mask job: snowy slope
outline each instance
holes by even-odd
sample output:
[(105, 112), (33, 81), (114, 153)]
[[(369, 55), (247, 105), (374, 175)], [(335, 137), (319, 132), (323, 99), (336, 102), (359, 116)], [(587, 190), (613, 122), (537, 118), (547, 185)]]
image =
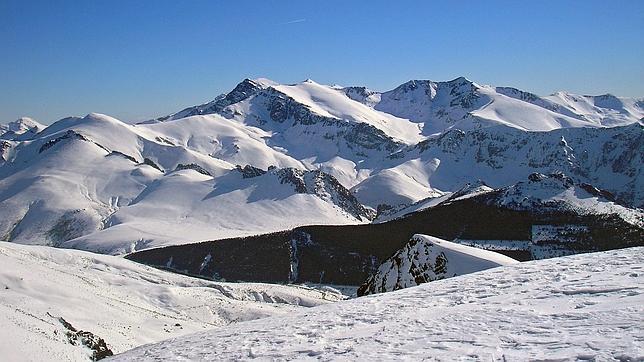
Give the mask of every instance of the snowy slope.
[(131, 126), (107, 116), (92, 114), (82, 118), (68, 118), (55, 123), (33, 140), (11, 145), (9, 163), (0, 169), (0, 202), (3, 216), (0, 220), (0, 239), (29, 244), (45, 242), (49, 245), (80, 248), (107, 253), (124, 253), (140, 248), (275, 231), (310, 223), (359, 223), (368, 221), (368, 216), (362, 208), (340, 184), (335, 185), (334, 198), (321, 186), (298, 191), (296, 185), (282, 182), (278, 176), (245, 179), (232, 162), (253, 162), (259, 166), (269, 165), (303, 167), (300, 162), (271, 149), (263, 142), (260, 130), (240, 127), (218, 116), (198, 116), (175, 121), (149, 125)]
[(418, 285), (429, 282), (471, 273), (500, 266), (515, 264), (517, 261), (504, 255), (489, 251), (459, 244), (440, 239), (435, 237), (417, 234), (402, 248), (379, 266), (377, 271), (358, 289), (358, 295), (364, 295), (388, 292)]
[(78, 251), (67, 251), (41, 246), (25, 246), (9, 243), (0, 243), (0, 332), (0, 348), (2, 359), (14, 361), (47, 359), (71, 361), (87, 361), (91, 351), (81, 344), (71, 345), (65, 333), (70, 331), (57, 319), (61, 317), (76, 329), (88, 331), (103, 339), (115, 354), (140, 345), (241, 321), (291, 313), (298, 309), (340, 300), (343, 296), (330, 290), (320, 290), (292, 286), (245, 283), (216, 283), (152, 269), (118, 257), (104, 256)]
[(137, 125), (136, 129), (154, 139), (158, 137), (163, 142), (182, 147), (198, 153), (228, 162), (234, 165), (245, 165), (249, 164), (266, 170), (269, 166), (305, 168), (302, 162), (279, 151), (267, 144), (266, 139), (271, 137), (271, 132), (255, 127), (249, 127), (225, 119), (218, 115), (212, 114), (201, 116), (192, 116), (178, 120), (147, 124)]
[(606, 126), (613, 126), (633, 123), (633, 120), (637, 120), (641, 123), (644, 116), (644, 99), (639, 99), (619, 97), (609, 94), (594, 96), (572, 94), (565, 92), (558, 92), (550, 96), (544, 98), (558, 105), (555, 109), (564, 109), (577, 114), (583, 118)]
[(254, 359), (303, 360), (397, 360), (406, 359), (514, 361), (523, 360), (636, 360), (644, 354), (641, 326), (644, 322), (644, 247), (619, 250), (516, 264), (430, 283), (394, 292), (359, 298), (280, 317), (241, 323), (219, 329), (167, 340), (160, 343), (141, 347), (115, 357), (114, 361), (189, 360), (217, 359), (222, 360)]
[(251, 235), (284, 230), (307, 224), (340, 224), (369, 222), (369, 213), (346, 191), (346, 196), (333, 194), (334, 190), (316, 187), (318, 181), (311, 173), (295, 175), (296, 181), (300, 180), (306, 189), (298, 191), (298, 184), (289, 182), (285, 177), (293, 169), (281, 169), (253, 178), (244, 178), (240, 172), (234, 171), (215, 179), (191, 170), (185, 170), (174, 172), (152, 183), (125, 207), (118, 209), (104, 221), (105, 228), (99, 232), (86, 235), (65, 242), (62, 246), (113, 254), (121, 254), (146, 248), (239, 236)]
[[(155, 179), (164, 175), (160, 170), (142, 162), (147, 158), (158, 167), (172, 169), (180, 163), (201, 165), (214, 175), (227, 172), (231, 165), (181, 148), (164, 145), (141, 137), (129, 126), (110, 117), (99, 115), (90, 115), (82, 119), (68, 119), (57, 122), (42, 132), (40, 137), (32, 141), (22, 143), (15, 147), (12, 161), (0, 170), (0, 195), (4, 216), (0, 221), (0, 232), (4, 239), (29, 243), (44, 240), (56, 245), (70, 239), (96, 231), (103, 227), (103, 220), (120, 207), (127, 205)], [(171, 157), (162, 157), (169, 152)]]

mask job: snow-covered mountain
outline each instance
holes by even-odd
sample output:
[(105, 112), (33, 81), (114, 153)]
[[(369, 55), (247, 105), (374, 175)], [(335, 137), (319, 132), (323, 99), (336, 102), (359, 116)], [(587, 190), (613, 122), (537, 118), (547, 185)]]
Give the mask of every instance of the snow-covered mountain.
[(26, 246), (0, 242), (0, 349), (4, 361), (37, 361), (46, 359), (64, 361), (89, 361), (91, 356), (97, 357), (123, 352), (134, 347), (237, 322), (277, 315), (285, 315), (304, 308), (341, 300), (344, 296), (330, 288), (316, 289), (299, 286), (274, 285), (251, 283), (217, 283), (153, 269), (118, 257), (93, 254), (80, 251), (62, 250), (40, 246)]
[(408, 243), (391, 257), (384, 261), (358, 290), (358, 296), (393, 291), (418, 285), (429, 282), (471, 273), (500, 266), (515, 264), (517, 261), (504, 255), (494, 252), (451, 242), (430, 236), (418, 234), (413, 236)]
[[(577, 96), (561, 92), (545, 98), (511, 88), (481, 86), (462, 77), (448, 82), (410, 81), (389, 92), (379, 93), (360, 87), (327, 87), (309, 80), (295, 85), (281, 85), (265, 79), (244, 81), (229, 94), (203, 106), (192, 107), (162, 120), (194, 114), (216, 113), (240, 123), (255, 126), (271, 133), (270, 144), (311, 168), (318, 168), (331, 174), (356, 194), (360, 202), (373, 208), (398, 206), (441, 194), (465, 183), (480, 179), (494, 187), (501, 187), (525, 178), (532, 172), (551, 173), (560, 171), (614, 193), (623, 204), (643, 207), (641, 158), (636, 150), (644, 148), (644, 139), (642, 134), (643, 100), (605, 96)], [(628, 126), (610, 129), (604, 126)]]
[(47, 127), (28, 117), (22, 117), (17, 120), (9, 123), (5, 125), (0, 123), (0, 140), (27, 139), (35, 135)]
[(310, 359), (333, 360), (474, 360), (497, 361), (550, 360), (637, 360), (643, 353), (641, 327), (644, 323), (644, 247), (619, 250), (515, 264), (429, 283), (394, 292), (375, 295), (318, 307), (283, 316), (245, 322), (141, 347), (114, 357), (116, 361), (196, 360), (303, 360)]
[(438, 196), (442, 192), (454, 191), (464, 184), (481, 180), (493, 188), (502, 187), (524, 179), (533, 172), (548, 173), (563, 172), (581, 183), (589, 183), (613, 193), (623, 205), (643, 207), (644, 197), (642, 190), (644, 161), (639, 150), (644, 149), (644, 129), (639, 123), (628, 126), (611, 128), (573, 128), (559, 129), (547, 132), (528, 132), (505, 126), (491, 127), (466, 131), (455, 129), (430, 138), (387, 157), (383, 167), (371, 171), (370, 176), (352, 188), (359, 200), (373, 207), (383, 204), (390, 206), (412, 203), (429, 196)]
[(520, 90), (479, 85), (462, 77), (449, 82), (411, 81), (383, 94), (363, 87), (329, 87), (309, 80), (288, 86), (264, 79), (244, 80), (228, 93), (202, 105), (190, 107), (168, 116), (133, 126), (99, 113), (63, 119), (42, 130), (23, 119), (19, 128), (37, 130), (0, 141), (0, 240), (53, 245), (117, 254), (153, 247), (279, 231), (307, 224), (357, 224), (369, 222), (379, 212), (380, 219), (428, 198), (446, 197), (468, 183), (480, 180), (495, 190), (526, 179), (531, 173), (553, 174), (562, 171), (577, 184), (587, 184), (611, 194), (615, 203), (630, 207), (644, 207), (642, 170), (644, 141), (642, 100), (606, 96), (588, 97), (560, 93), (542, 98)]
[(441, 133), (448, 129), (456, 128), (462, 130), (495, 124), (501, 124), (525, 130), (543, 131), (561, 128), (626, 125), (640, 121), (644, 115), (643, 99), (619, 98), (609, 94), (598, 96), (581, 96), (560, 92), (548, 97), (540, 97), (531, 93), (508, 87), (495, 87), (478, 84), (462, 77), (446, 82), (437, 82), (426, 80), (412, 80), (390, 91), (382, 93), (369, 90), (363, 87), (351, 87), (342, 89), (350, 98), (381, 111), (421, 124), (425, 135)]
[[(24, 243), (46, 243), (50, 245), (76, 247), (107, 253), (123, 253), (146, 247), (182, 242), (275, 231), (312, 223), (359, 223), (368, 221), (369, 214), (342, 185), (331, 176), (319, 171), (302, 171), (301, 163), (270, 149), (253, 130), (235, 130), (227, 121), (214, 116), (188, 118), (180, 122), (135, 126), (128, 125), (108, 116), (93, 114), (86, 117), (64, 119), (50, 126), (35, 139), (18, 143), (10, 149), (11, 161), (0, 169), (0, 201), (3, 216), (0, 220), (0, 234), (6, 240)], [(267, 174), (252, 178), (235, 167), (234, 161), (244, 162), (244, 156), (262, 166), (270, 163), (297, 167), (270, 170)], [(237, 156), (237, 148), (245, 151), (243, 156)], [(209, 153), (202, 148), (210, 146)]]
[(33, 137), (45, 128), (45, 126), (28, 117), (23, 117), (7, 124), (0, 124), (0, 167), (11, 157), (11, 150), (16, 141), (27, 140)]

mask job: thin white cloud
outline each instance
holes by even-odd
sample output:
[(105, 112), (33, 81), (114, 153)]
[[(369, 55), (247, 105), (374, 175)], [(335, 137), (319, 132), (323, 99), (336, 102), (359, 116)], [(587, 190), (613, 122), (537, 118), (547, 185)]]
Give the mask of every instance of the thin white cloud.
[(300, 23), (306, 22), (306, 19), (304, 18), (300, 18), (302, 19), (297, 19), (281, 23), (278, 25), (286, 25)]

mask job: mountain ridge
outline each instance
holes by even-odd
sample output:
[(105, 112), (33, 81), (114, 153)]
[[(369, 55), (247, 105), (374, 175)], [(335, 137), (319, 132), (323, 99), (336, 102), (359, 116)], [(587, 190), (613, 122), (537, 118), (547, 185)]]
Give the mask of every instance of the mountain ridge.
[[(284, 230), (308, 224), (361, 223), (371, 220), (376, 212), (403, 210), (425, 199), (450, 195), (469, 182), (482, 181), (494, 189), (514, 184), (536, 172), (546, 175), (562, 172), (578, 184), (587, 184), (613, 198), (611, 202), (633, 208), (644, 207), (643, 158), (636, 150), (644, 148), (641, 102), (609, 96), (585, 97), (561, 93), (552, 99), (510, 88), (479, 85), (462, 77), (445, 82), (411, 80), (388, 92), (375, 92), (363, 87), (329, 87), (310, 80), (285, 86), (266, 79), (244, 79), (234, 89), (212, 101), (148, 122), (132, 125), (102, 114), (65, 118), (33, 134), (0, 140), (0, 173), (1, 239), (31, 243), (45, 242), (109, 253), (122, 253), (145, 248)], [(243, 177), (271, 169), (292, 173), (293, 179), (309, 180), (304, 189), (297, 180), (290, 189), (273, 176)], [(174, 224), (192, 231), (186, 234), (162, 224)], [(234, 218), (234, 214), (247, 215), (245, 226)], [(281, 223), (275, 215), (289, 219)]]

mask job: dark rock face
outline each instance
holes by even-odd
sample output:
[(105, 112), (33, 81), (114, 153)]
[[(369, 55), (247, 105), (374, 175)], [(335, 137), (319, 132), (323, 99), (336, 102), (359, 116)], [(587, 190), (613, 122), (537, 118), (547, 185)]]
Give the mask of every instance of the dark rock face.
[[(301, 170), (292, 168), (286, 168), (273, 171), (278, 177), (281, 184), (290, 184), (294, 186), (295, 192), (300, 193), (308, 193), (308, 188), (304, 178), (306, 171)], [(313, 193), (315, 193), (316, 189), (312, 189)]]
[(477, 88), (470, 82), (465, 81), (461, 81), (461, 82), (454, 84), (450, 93), (454, 98), (450, 103), (451, 107), (459, 106), (464, 109), (469, 110), (473, 109), (477, 103), (480, 97), (478, 93), (476, 92)]
[(351, 192), (347, 189), (333, 176), (318, 170), (310, 171), (305, 171), (293, 168), (286, 168), (282, 169), (276, 169), (269, 171), (277, 176), (281, 184), (288, 184), (292, 185), (296, 193), (306, 193), (315, 195), (326, 201), (337, 205), (356, 218), (364, 220), (371, 220), (375, 217), (374, 213), (364, 207), (355, 197)]
[[(574, 191), (576, 186), (581, 189), (597, 196), (601, 196), (602, 192), (593, 186), (588, 184), (581, 184), (577, 185), (572, 178), (561, 172), (556, 172), (547, 175), (539, 173), (534, 173), (528, 176), (528, 182), (520, 182), (514, 185), (496, 190), (480, 197), (480, 200), (489, 204), (504, 207), (521, 210), (543, 210), (545, 207), (556, 211), (573, 207), (562, 200), (550, 200), (548, 198), (568, 190)], [(532, 195), (537, 192), (539, 196)], [(603, 201), (611, 201), (606, 199)]]
[(485, 182), (481, 180), (477, 180), (476, 182), (468, 183), (463, 187), (452, 194), (447, 200), (453, 200), (458, 198), (464, 196), (468, 195), (474, 192), (490, 189)]
[(607, 200), (612, 201), (616, 201), (614, 196), (611, 192), (604, 190), (599, 189), (589, 184), (585, 183), (580, 183), (580, 187), (592, 195), (597, 197), (601, 197)]
[(114, 354), (103, 339), (88, 331), (78, 330), (63, 318), (59, 316), (58, 320), (66, 330), (65, 334), (70, 344), (75, 345), (84, 345), (92, 351), (91, 361), (97, 361), (113, 355)]
[(64, 140), (71, 139), (76, 139), (84, 141), (91, 142), (85, 136), (72, 130), (67, 130), (64, 135), (48, 141), (41, 146), (39, 150), (39, 154), (49, 149), (60, 142)]
[(254, 81), (246, 78), (233, 89), (230, 93), (226, 94), (218, 104), (222, 109), (226, 106), (232, 104), (237, 103), (253, 95), (262, 89), (260, 85)]
[(175, 146), (175, 144), (169, 139), (165, 137), (157, 136), (156, 135), (155, 140), (158, 142), (164, 143), (171, 146)]
[(142, 164), (148, 165), (162, 172), (164, 172), (164, 170), (153, 161), (150, 159), (146, 157), (143, 161)]
[(351, 99), (357, 101), (361, 103), (365, 103), (367, 98), (372, 95), (378, 93), (370, 90), (365, 87), (346, 87), (341, 90)]
[(99, 144), (85, 136), (73, 130), (67, 130), (63, 135), (53, 139), (49, 140), (42, 145), (39, 150), (39, 154), (47, 150), (63, 141), (68, 140), (78, 140), (88, 142), (93, 144), (97, 146), (110, 154), (112, 152), (105, 147)]
[(538, 100), (539, 98), (538, 96), (532, 93), (523, 91), (515, 88), (509, 87), (496, 87), (497, 92), (511, 97), (517, 99), (527, 102), (532, 103)]
[(335, 123), (335, 119), (318, 115), (310, 111), (310, 110), (307, 106), (296, 101), (292, 98), (283, 93), (278, 91), (273, 88), (270, 88), (263, 92), (263, 94), (268, 100), (267, 109), (268, 109), (271, 120), (278, 123), (283, 123), (288, 120), (292, 120), (294, 125), (301, 124), (306, 125), (310, 125), (327, 122)]
[(272, 88), (269, 88), (261, 93), (269, 99), (267, 107), (272, 121), (279, 123), (292, 122), (292, 126), (303, 125), (308, 126), (315, 125), (319, 125), (330, 128), (325, 134), (325, 138), (335, 140), (344, 139), (348, 147), (360, 151), (361, 149), (378, 150), (384, 150), (392, 152), (401, 148), (402, 144), (395, 141), (379, 129), (366, 123), (359, 123), (349, 122), (335, 118), (321, 116), (311, 111), (307, 106), (296, 101), (292, 98)]
[(365, 208), (355, 197), (351, 192), (347, 189), (333, 176), (318, 170), (310, 171), (306, 171), (294, 168), (285, 168), (279, 169), (273, 166), (269, 167), (267, 171), (248, 165), (242, 167), (238, 165), (236, 171), (242, 173), (242, 178), (247, 179), (264, 176), (277, 178), (281, 184), (291, 185), (296, 193), (316, 195), (323, 200), (333, 204), (355, 217), (362, 220), (372, 220), (375, 215), (371, 210)]
[(11, 145), (10, 143), (6, 141), (0, 140), (0, 165), (1, 165), (7, 161), (8, 161), (8, 155), (10, 148), (11, 150)]
[(426, 140), (419, 143), (414, 147), (423, 152), (430, 150), (435, 147), (440, 149), (443, 153), (456, 153), (462, 150), (463, 146), (461, 143), (465, 141), (466, 133), (461, 130), (455, 129), (446, 132), (442, 134), (437, 138), (431, 138)]
[(62, 214), (55, 224), (46, 234), (47, 237), (50, 241), (52, 246), (58, 246), (64, 242), (86, 234), (90, 230), (94, 229), (95, 221), (90, 216), (86, 214), (84, 209), (76, 209), (74, 210), (69, 210)]
[(370, 276), (357, 290), (357, 295), (361, 296), (398, 290), (417, 285), (450, 277), (447, 274), (447, 267), (448, 259), (444, 252), (433, 250), (433, 244), (424, 242), (421, 239), (413, 238), (407, 244), (392, 256), (383, 262), (376, 273)]
[(356, 146), (367, 149), (385, 150), (389, 152), (393, 152), (400, 148), (402, 144), (395, 142), (381, 130), (367, 123), (357, 123), (359, 124), (352, 125), (343, 138), (347, 141), (347, 145), (351, 148)]
[(557, 172), (546, 175), (538, 173), (534, 173), (528, 176), (529, 181), (536, 183), (545, 181), (549, 179), (559, 181), (559, 182), (563, 188), (570, 188), (575, 184), (572, 178), (568, 177), (568, 176), (561, 172)]
[(236, 170), (241, 173), (244, 179), (257, 177), (266, 174), (266, 171), (263, 170), (259, 168), (249, 165), (244, 166), (243, 169), (240, 165), (236, 165)]
[(438, 116), (441, 112), (446, 112), (445, 107), (460, 107), (467, 111), (473, 109), (478, 103), (480, 96), (478, 92), (478, 88), (474, 83), (463, 77), (460, 77), (453, 80), (445, 82), (436, 82), (428, 80), (412, 80), (403, 84), (391, 91), (386, 93), (388, 97), (394, 100), (398, 100), (405, 99), (407, 93), (422, 91), (427, 98), (428, 104), (432, 104), (437, 94), (449, 95), (450, 99), (449, 104), (441, 105), (437, 105), (435, 112)]
[(178, 164), (175, 169), (175, 171), (189, 169), (195, 170), (196, 171), (207, 176), (212, 176), (212, 174), (200, 165), (193, 163), (189, 163), (191, 164)]
[(106, 156), (119, 156), (127, 159), (135, 163), (137, 163), (136, 159), (133, 157), (123, 153), (119, 151), (112, 151), (111, 153)]

